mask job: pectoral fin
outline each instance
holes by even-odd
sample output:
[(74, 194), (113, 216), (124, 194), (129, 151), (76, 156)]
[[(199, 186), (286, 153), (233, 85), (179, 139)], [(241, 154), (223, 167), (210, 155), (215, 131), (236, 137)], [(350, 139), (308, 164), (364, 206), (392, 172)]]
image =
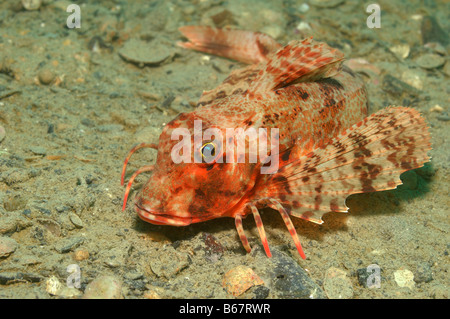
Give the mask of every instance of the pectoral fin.
[[(273, 198), (281, 202), (284, 207), (288, 208), (291, 215), (317, 223), (322, 223), (322, 215), (328, 212), (347, 212), (348, 208), (345, 204), (345, 199), (352, 194), (393, 189), (402, 183), (399, 177), (403, 172), (420, 167), (430, 159), (427, 153), (431, 148), (430, 137), (426, 123), (416, 109), (403, 107), (389, 107), (370, 116), (338, 135), (328, 144), (316, 149), (308, 154), (296, 158), (291, 155), (292, 159), (278, 170), (271, 178), (267, 186), (258, 193), (258, 197), (264, 197)], [(290, 154), (296, 154), (295, 148)]]

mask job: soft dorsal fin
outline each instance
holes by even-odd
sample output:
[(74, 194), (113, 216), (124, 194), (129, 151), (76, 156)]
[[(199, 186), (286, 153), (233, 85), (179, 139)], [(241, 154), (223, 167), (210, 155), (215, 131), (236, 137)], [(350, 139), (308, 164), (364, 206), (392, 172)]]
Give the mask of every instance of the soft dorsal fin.
[(325, 43), (313, 42), (312, 37), (301, 41), (296, 40), (290, 42), (271, 56), (252, 83), (251, 88), (256, 92), (263, 92), (278, 89), (295, 83), (316, 81), (320, 79), (331, 77), (339, 72), (344, 58), (344, 54), (338, 50), (330, 47)]

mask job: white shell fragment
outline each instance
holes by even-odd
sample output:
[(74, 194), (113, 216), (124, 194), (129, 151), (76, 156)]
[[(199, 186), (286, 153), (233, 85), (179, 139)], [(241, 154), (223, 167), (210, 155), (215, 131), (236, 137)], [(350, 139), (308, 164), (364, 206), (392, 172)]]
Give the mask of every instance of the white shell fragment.
[(398, 44), (400, 45), (396, 45), (389, 48), (389, 50), (393, 53), (399, 58), (403, 60), (407, 58), (409, 56), (410, 50), (410, 46), (407, 44)]
[(415, 285), (414, 278), (414, 274), (409, 270), (405, 269), (401, 269), (394, 272), (394, 277), (395, 281), (399, 287), (406, 287), (410, 289), (413, 289)]

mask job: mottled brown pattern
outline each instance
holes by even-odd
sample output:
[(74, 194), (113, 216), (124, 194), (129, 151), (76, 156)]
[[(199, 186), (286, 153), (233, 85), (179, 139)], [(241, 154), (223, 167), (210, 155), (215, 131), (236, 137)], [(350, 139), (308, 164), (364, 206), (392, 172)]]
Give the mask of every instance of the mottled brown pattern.
[[(277, 174), (269, 177), (269, 184), (262, 188), (259, 197), (283, 197), (286, 202), (298, 201), (301, 205), (290, 214), (318, 223), (322, 223), (321, 217), (324, 213), (332, 211), (341, 212), (346, 212), (345, 198), (350, 194), (383, 190), (394, 188), (401, 183), (400, 174), (407, 170), (419, 167), (429, 160), (427, 152), (430, 148), (430, 138), (426, 124), (417, 111), (413, 109), (402, 107), (390, 107), (375, 114), (349, 128), (346, 133), (342, 133), (336, 136), (334, 142), (316, 150), (312, 156), (300, 156), (295, 160), (282, 167)], [(290, 192), (286, 193), (284, 183), (280, 181), (279, 174), (289, 182)]]
[(198, 102), (197, 106), (209, 106), (214, 107), (218, 103), (220, 99), (234, 95), (243, 95), (245, 91), (249, 89), (249, 84), (253, 81), (257, 73), (257, 71), (253, 65), (252, 65), (245, 68), (232, 71), (230, 75), (216, 88), (212, 90), (208, 91), (204, 91)]
[[(294, 241), (300, 255), (305, 258), (297, 234), (288, 215), (294, 216), (322, 224), (322, 215), (327, 212), (347, 212), (345, 200), (349, 194), (391, 189), (401, 183), (399, 176), (404, 171), (419, 167), (429, 160), (430, 136), (424, 120), (415, 109), (400, 107), (390, 107), (367, 117), (367, 95), (362, 80), (348, 68), (342, 68), (343, 53), (312, 40), (293, 41), (283, 48), (267, 35), (245, 31), (223, 30), (205, 27), (184, 27), (180, 30), (189, 40), (180, 46), (235, 59), (253, 64), (242, 69), (233, 71), (217, 89), (204, 92), (195, 110), (178, 116), (164, 128), (159, 140), (156, 165), (149, 165), (134, 173), (127, 187), (127, 194), (135, 177), (141, 172), (151, 171), (151, 177), (135, 198), (135, 208), (142, 219), (151, 223), (181, 226), (220, 217), (233, 217), (240, 238), (246, 251), (251, 250), (242, 225), (242, 218), (253, 214), (266, 254), (271, 257), (268, 243), (258, 209), (268, 206), (279, 211)], [(188, 144), (194, 141), (194, 120), (201, 120), (203, 131), (209, 128), (219, 129), (225, 137), (227, 128), (279, 129), (279, 133), (270, 137), (279, 143), (279, 154), (273, 148), (270, 153), (280, 165), (269, 174), (261, 174), (261, 167), (268, 168), (268, 163), (218, 163), (219, 155), (227, 156), (223, 141), (217, 145), (217, 159), (211, 163), (193, 163), (194, 158), (201, 158), (201, 148), (192, 150), (192, 163), (174, 163), (169, 154), (179, 142), (170, 138), (174, 129), (185, 128), (191, 133), (191, 139), (183, 142)], [(157, 147), (153, 144), (142, 144), (130, 152), (124, 167), (133, 151), (143, 147)], [(244, 153), (235, 154), (235, 158), (249, 158), (249, 148)], [(230, 136), (226, 142), (237, 143), (236, 136)], [(249, 145), (257, 141), (248, 140)]]

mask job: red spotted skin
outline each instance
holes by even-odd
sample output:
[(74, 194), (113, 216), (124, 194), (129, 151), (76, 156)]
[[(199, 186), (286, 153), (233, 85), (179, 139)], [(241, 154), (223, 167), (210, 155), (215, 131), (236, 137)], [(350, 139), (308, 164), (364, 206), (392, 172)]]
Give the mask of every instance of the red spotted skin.
[[(194, 112), (180, 114), (164, 127), (159, 139), (157, 159), (147, 182), (135, 197), (135, 208), (141, 218), (149, 223), (182, 226), (222, 217), (233, 217), (241, 240), (246, 250), (251, 251), (240, 221), (249, 214), (253, 213), (267, 256), (271, 255), (257, 207), (271, 206), (280, 212), (301, 256), (305, 258), (289, 215), (320, 223), (322, 214), (331, 211), (347, 212), (344, 201), (347, 196), (354, 193), (395, 188), (400, 182), (398, 176), (404, 171), (421, 166), (429, 159), (425, 152), (430, 149), (429, 134), (423, 120), (415, 110), (404, 108), (389, 108), (367, 118), (368, 97), (363, 82), (354, 72), (342, 65), (343, 53), (312, 40), (293, 41), (283, 48), (268, 36), (257, 33), (214, 29), (204, 27), (185, 27), (180, 30), (191, 42), (179, 44), (184, 47), (254, 63), (233, 72), (217, 88), (203, 93)], [(279, 161), (279, 169), (269, 174), (261, 174), (262, 162), (226, 163), (194, 163), (195, 157), (201, 157), (201, 148), (193, 148), (190, 163), (174, 163), (170, 154), (179, 141), (170, 139), (175, 129), (184, 128), (190, 131), (190, 143), (194, 143), (194, 120), (201, 120), (203, 132), (208, 128), (218, 128), (225, 138), (227, 128), (279, 129), (279, 135), (272, 136), (279, 144), (279, 153), (273, 154)], [(218, 154), (226, 158), (226, 149), (218, 147)], [(236, 143), (236, 139), (232, 138), (221, 143)], [(243, 156), (250, 156), (248, 148)], [(388, 163), (386, 172), (383, 163)]]
[(367, 116), (367, 96), (362, 80), (349, 70), (345, 70), (334, 77), (317, 82), (297, 84), (265, 93), (255, 97), (246, 91), (221, 98), (217, 98), (204, 105), (200, 104), (196, 110), (187, 114), (182, 114), (166, 125), (159, 139), (156, 167), (148, 181), (136, 198), (136, 206), (141, 207), (150, 207), (152, 211), (171, 216), (181, 215), (186, 224), (203, 221), (219, 217), (234, 217), (236, 213), (243, 214), (242, 210), (247, 200), (251, 201), (252, 190), (256, 183), (267, 177), (260, 174), (259, 165), (231, 163), (216, 164), (209, 171), (207, 166), (195, 163), (175, 164), (170, 157), (171, 148), (179, 141), (172, 141), (170, 137), (173, 129), (183, 127), (193, 130), (193, 120), (202, 120), (203, 128), (212, 127), (220, 128), (225, 133), (226, 128), (247, 127), (252, 126), (256, 128), (279, 128), (280, 136), (280, 152), (296, 143), (301, 146), (304, 154), (309, 153), (313, 148), (330, 139), (344, 128), (348, 127)]

